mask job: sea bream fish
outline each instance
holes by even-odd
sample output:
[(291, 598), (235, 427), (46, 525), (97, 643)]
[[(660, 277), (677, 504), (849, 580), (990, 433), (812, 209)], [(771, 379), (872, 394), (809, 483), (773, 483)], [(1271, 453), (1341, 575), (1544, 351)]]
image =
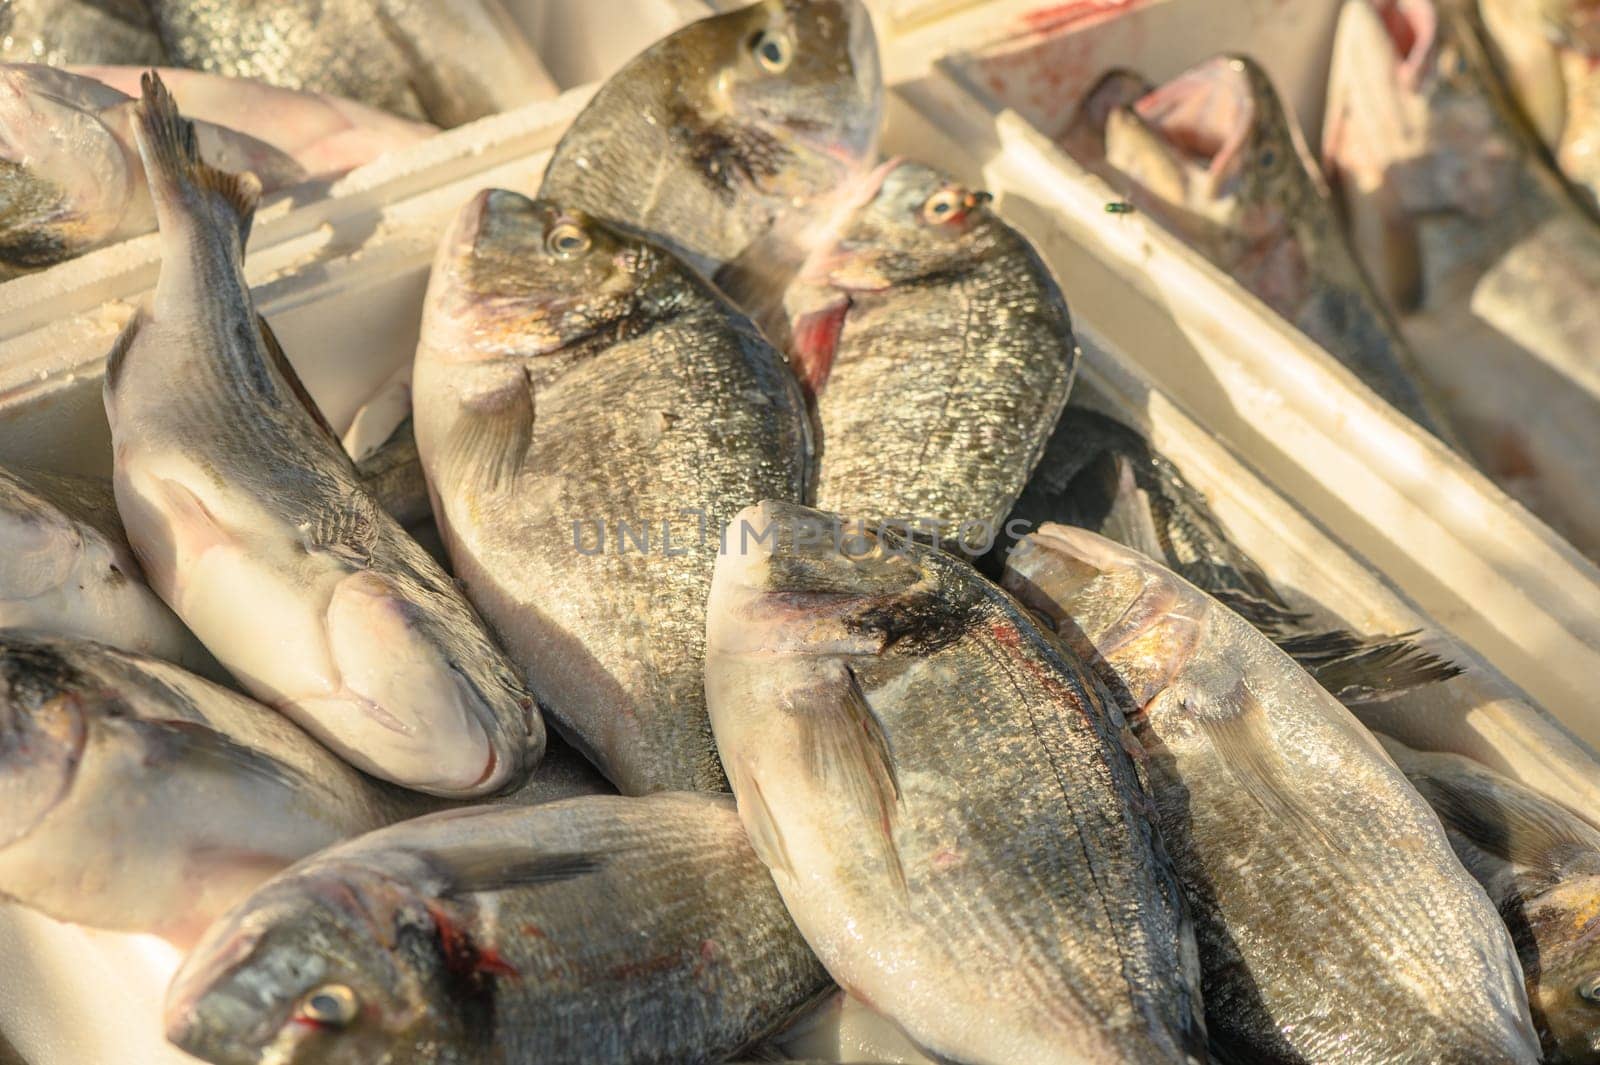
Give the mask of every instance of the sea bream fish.
[(165, 1031), (178, 1048), (217, 1065), (272, 1061), (359, 1065), (476, 1065), (481, 1062), (594, 1063), (716, 1063), (761, 1038), (824, 991), (826, 975), (801, 938), (744, 834), (730, 797), (677, 793), (638, 798), (591, 796), (521, 810), (467, 809), (414, 820), (322, 852), (269, 882), (212, 929), (182, 965), (167, 995)]
[(152, 301), (135, 315), (108, 357), (103, 395), (113, 443), (115, 492), (128, 537), (152, 586), (247, 689), (287, 715), (360, 769), (405, 786), (446, 796), (485, 795), (516, 783), (539, 760), (545, 733), (534, 701), (452, 581), (371, 497), (252, 303), (241, 260), (259, 186), (251, 176), (226, 174), (200, 161), (193, 130), (154, 75), (148, 77), (134, 126), (160, 220), (164, 260)]
[(652, 45), (612, 75), (566, 131), (546, 168), (539, 196), (636, 230), (665, 245), (707, 277), (777, 229), (783, 235), (775, 259), (799, 255), (788, 243), (805, 241), (810, 216), (835, 192), (874, 163), (882, 106), (881, 72), (870, 15), (861, 0), (763, 0), (749, 6), (697, 21)]
[(1142, 755), (1110, 697), (1085, 665), (1038, 627), (1028, 612), (954, 554), (795, 504), (766, 502), (744, 510), (729, 529), (707, 606), (707, 696), (716, 736), (745, 827), (803, 934), (841, 987), (889, 1017), (933, 1057), (973, 1065), (1078, 1062), (1178, 1062), (1203, 1060), (1205, 1043), (1192, 930), (1154, 829), (1135, 759)]
[(1225, 1054), (1249, 1061), (1301, 1061), (1535, 1063), (1540, 1057), (1511, 936), (1480, 888), (1460, 866), (1435, 815), (1361, 724), (1289, 657), (1238, 616), (1141, 553), (1080, 529), (1048, 524), (1023, 540), (1008, 559), (1004, 585), (1056, 628), (1064, 645), (1100, 664), (1126, 706), (1143, 749), (1160, 830), (1195, 916), (1208, 1029)]
[(209, 674), (218, 668), (209, 654), (146, 583), (125, 538), (109, 482), (20, 468), (0, 469), (0, 628), (32, 630), (98, 641), (121, 649), (166, 659)]
[[(176, 99), (183, 114), (193, 120), (242, 131), (280, 150), (297, 162), (311, 179), (334, 178), (385, 154), (434, 136), (439, 129), (424, 122), (409, 121), (351, 100), (274, 86), (248, 78), (234, 78), (179, 68), (161, 68), (158, 72)], [(138, 96), (143, 68), (130, 66), (72, 66), (69, 72), (93, 79), (130, 96)]]
[[(1392, 735), (1419, 749), (1465, 755), (1594, 819), (1600, 819), (1600, 762), (1589, 747), (1460, 644), (1429, 631), (1420, 615), (1402, 631), (1372, 634), (1352, 631), (1314, 602), (1288, 599), (1222, 522), (1203, 493), (1187, 481), (1176, 465), (1133, 428), (1095, 411), (1069, 405), (1033, 477), (1007, 520), (1007, 528), (1023, 532), (1051, 522), (1082, 527), (1144, 553), (1239, 614), (1279, 645), (1371, 729)], [(995, 573), (1003, 570), (1008, 541), (984, 561)]]
[(751, 499), (801, 499), (809, 460), (803, 400), (780, 355), (710, 285), (670, 253), (561, 204), (485, 189), (464, 208), (441, 246), (427, 295), (414, 379), (416, 438), (455, 575), (495, 629), (565, 737), (594, 760), (623, 793), (726, 788), (707, 721), (703, 689), (704, 607), (722, 526)]
[[(1264, 70), (1249, 57), (1219, 56), (1203, 63), (1133, 101), (1115, 107), (1109, 98), (1090, 112), (1104, 112), (1104, 159), (1093, 160), (1116, 186), (1141, 213), (1158, 220), (1321, 346), (1404, 415), (1448, 442), (1455, 442), (1449, 418), (1345, 240), (1330, 193), (1299, 132)], [(1129, 84), (1125, 73), (1115, 72), (1090, 97), (1091, 102)]]
[[(0, 67), (0, 277), (48, 266), (102, 246), (154, 230), (156, 213), (134, 141), (133, 120), (135, 100), (93, 79), (42, 66), (13, 64)], [(222, 169), (253, 171), (267, 191), (290, 187), (306, 179), (307, 171), (292, 158), (257, 138), (219, 126), (202, 123), (196, 133), (203, 158)]]
[(0, 632), (0, 840), (0, 895), (62, 920), (101, 928), (158, 934), (185, 945), (271, 874), (324, 847), (395, 820), (397, 810), (390, 797), (278, 713), (165, 662), (98, 644), (28, 632)]
[(499, 0), (236, 0), (224, 4), (203, 0), (148, 0), (172, 64), (356, 101), (407, 118), (450, 127), (557, 94), (557, 90), (516, 21)]
[(1600, 831), (1565, 808), (1471, 760), (1456, 755), (1419, 752), (1379, 734), (1386, 750), (1439, 816), (1462, 865), (1478, 880), (1506, 920), (1522, 963), (1533, 1020), (1550, 1065), (1600, 1062)]
[(159, 65), (169, 60), (146, 0), (8, 0), (0, 6), (0, 61), (38, 63), (56, 66), (71, 63), (118, 63), (136, 65)]
[(917, 162), (893, 161), (879, 171), (877, 192), (834, 238), (819, 245), (782, 297), (783, 324), (768, 331), (786, 338), (790, 363), (813, 399), (818, 457), (813, 498), (819, 508), (870, 521), (904, 521), (914, 533), (934, 525), (943, 539), (977, 555), (986, 550), (1007, 510), (1023, 487), (1067, 399), (1078, 356), (1066, 302), (1053, 276), (1030, 243), (988, 207), (990, 197)]
[(1600, 283), (1600, 227), (1574, 203), (1500, 84), (1484, 44), (1473, 0), (1346, 0), (1336, 35), (1323, 148), (1324, 161), (1351, 227), (1353, 246), (1385, 295), (1398, 308), (1405, 336), (1441, 394), (1472, 456), (1489, 475), (1588, 555), (1600, 553), (1600, 497), (1592, 489), (1600, 478), (1600, 304), (1591, 297)]

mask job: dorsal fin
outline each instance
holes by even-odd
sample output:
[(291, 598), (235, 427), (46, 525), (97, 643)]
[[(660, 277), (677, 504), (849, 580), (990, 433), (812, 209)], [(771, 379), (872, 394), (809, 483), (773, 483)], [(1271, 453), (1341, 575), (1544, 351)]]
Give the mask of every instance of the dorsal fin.
[(235, 218), (242, 246), (248, 236), (261, 191), (260, 181), (250, 172), (235, 174), (217, 169), (202, 161), (193, 123), (182, 117), (172, 96), (154, 70), (141, 77), (142, 98), (135, 114), (134, 131), (160, 219), (164, 206), (194, 190), (222, 204)]

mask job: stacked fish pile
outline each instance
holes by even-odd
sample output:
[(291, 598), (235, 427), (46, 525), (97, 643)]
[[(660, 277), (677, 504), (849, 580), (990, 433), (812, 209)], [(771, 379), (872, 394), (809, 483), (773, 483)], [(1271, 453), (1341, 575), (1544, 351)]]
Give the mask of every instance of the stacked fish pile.
[[(904, 1060), (979, 1063), (1278, 1061), (1517, 1063), (1600, 1060), (1600, 828), (1540, 776), (1463, 758), (1425, 699), (1462, 671), (1408, 634), (1330, 632), (1295, 611), (1166, 458), (1130, 427), (1067, 404), (1078, 356), (1063, 294), (1034, 249), (973, 190), (918, 162), (877, 157), (883, 93), (871, 21), (857, 0), (766, 0), (686, 27), (640, 55), (605, 84), (556, 147), (537, 196), (486, 188), (464, 205), (437, 250), (410, 380), (411, 416), (389, 444), (357, 466), (302, 386), (244, 282), (243, 251), (263, 182), (238, 156), (219, 158), (155, 72), (120, 109), (164, 255), (158, 284), (107, 357), (104, 397), (114, 450), (111, 486), (17, 469), (0, 474), (0, 517), (15, 551), (0, 563), (0, 894), (65, 922), (162, 935), (187, 953), (166, 998), (168, 1039), (202, 1060), (225, 1063), (715, 1062), (782, 1055), (785, 1027), (827, 995), (831, 1015), (870, 1010), (905, 1036)], [(1155, 94), (1130, 77), (1107, 85), (1081, 134), (1116, 159), (1161, 158), (1196, 85), (1267, 91), (1249, 63), (1229, 61)], [(1397, 402), (1445, 433), (1447, 404), (1414, 377), (1395, 330), (1374, 315), (1362, 353)], [(1349, 325), (1366, 305), (1354, 257), (1316, 256), (1345, 286), (1303, 323)], [(437, 555), (407, 530), (435, 523)]]

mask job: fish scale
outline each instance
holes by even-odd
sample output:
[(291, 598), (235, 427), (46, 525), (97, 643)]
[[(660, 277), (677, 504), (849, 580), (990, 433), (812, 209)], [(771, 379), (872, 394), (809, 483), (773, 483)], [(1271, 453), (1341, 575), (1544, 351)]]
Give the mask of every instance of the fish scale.
[(1008, 558), (1004, 585), (1055, 625), (1065, 642), (1097, 660), (1133, 709), (1163, 838), (1196, 917), (1209, 1029), (1224, 1051), (1255, 1060), (1530, 1063), (1538, 1057), (1517, 962), (1504, 924), (1457, 862), (1435, 816), (1353, 715), (1250, 624), (1141, 553), (1083, 530), (1049, 524), (1022, 540)]
[[(1193, 948), (1180, 898), (1142, 809), (1142, 786), (1117, 733), (1122, 723), (1081, 663), (1034, 626), (1026, 612), (964, 564), (943, 552), (868, 533), (870, 547), (850, 550), (802, 536), (803, 523), (839, 519), (792, 504), (765, 503), (740, 518), (778, 531), (776, 541), (720, 558), (708, 610), (707, 691), (715, 733), (748, 829), (805, 937), (843, 987), (869, 1001), (933, 1055), (963, 1062), (1181, 1061), (1204, 1055)], [(868, 727), (881, 730), (883, 745), (862, 745), (852, 738)]]

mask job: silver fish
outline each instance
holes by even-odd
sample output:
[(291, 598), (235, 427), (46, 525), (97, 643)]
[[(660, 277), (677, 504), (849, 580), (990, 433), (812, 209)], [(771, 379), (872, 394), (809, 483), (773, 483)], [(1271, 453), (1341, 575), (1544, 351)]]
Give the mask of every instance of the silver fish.
[[(196, 121), (242, 131), (284, 153), (299, 164), (309, 178), (331, 179), (395, 150), (412, 145), (439, 132), (433, 125), (401, 119), (388, 113), (342, 98), (281, 88), (245, 78), (230, 78), (193, 70), (162, 68), (158, 73), (178, 101), (182, 113)], [(143, 68), (128, 66), (74, 66), (69, 72), (95, 80), (130, 96), (138, 96)]]
[[(43, 66), (13, 64), (0, 66), (0, 273), (13, 273), (51, 265), (104, 245), (154, 230), (155, 214), (143, 167), (139, 164), (132, 126), (135, 100), (95, 80)], [(252, 171), (266, 189), (284, 189), (305, 180), (306, 172), (297, 162), (264, 142), (223, 127), (205, 124), (196, 127), (201, 154), (209, 163), (225, 169)]]
[(878, 191), (837, 236), (818, 247), (783, 297), (788, 353), (796, 372), (813, 397), (819, 456), (814, 493), (817, 507), (854, 517), (930, 524), (972, 553), (982, 554), (1029, 476), (1067, 399), (1077, 360), (1068, 308), (1054, 279), (1030, 243), (986, 206), (990, 198), (916, 162), (892, 162), (880, 170)]
[(450, 127), (556, 94), (556, 90), (524, 35), (499, 0), (162, 0), (148, 0), (172, 63), (234, 78), (254, 78), (273, 85), (349, 99), (399, 115)]
[(45, 63), (54, 66), (72, 63), (120, 63), (149, 66), (167, 62), (167, 55), (146, 0), (8, 0), (0, 6), (0, 60), (7, 62)]
[(18, 468), (0, 471), (0, 629), (28, 629), (98, 641), (124, 650), (156, 656), (211, 675), (217, 664), (147, 584), (126, 542), (109, 483)]
[(1324, 163), (1344, 208), (1358, 255), (1401, 316), (1401, 326), (1425, 373), (1435, 382), (1469, 451), (1484, 471), (1590, 556), (1600, 553), (1600, 435), (1600, 305), (1591, 296), (1600, 282), (1600, 228), (1574, 203), (1496, 79), (1473, 0), (1345, 0), (1336, 36), (1323, 149)]
[(416, 438), (454, 571), (502, 639), (564, 734), (625, 793), (726, 788), (706, 719), (702, 675), (705, 601), (716, 551), (716, 530), (752, 498), (800, 499), (807, 472), (804, 403), (779, 354), (696, 273), (665, 251), (564, 206), (488, 189), (466, 206), (443, 242), (429, 287), (414, 379)]
[(560, 140), (545, 172), (539, 196), (637, 230), (669, 248), (707, 277), (778, 227), (803, 215), (874, 160), (882, 106), (881, 76), (871, 19), (861, 0), (763, 0), (752, 5), (695, 22), (651, 46), (611, 76)]
[(151, 305), (134, 317), (108, 358), (104, 397), (114, 447), (116, 496), (128, 536), (152, 586), (241, 683), (359, 768), (417, 790), (458, 797), (491, 793), (517, 781), (540, 758), (545, 732), (532, 699), (451, 580), (362, 487), (353, 465), (311, 402), (264, 321), (255, 314), (242, 270), (242, 250), (258, 188), (249, 175), (225, 175), (198, 160), (193, 132), (155, 76), (147, 78), (135, 128), (152, 185), (163, 238), (163, 266)]
[(1555, 1065), (1600, 1062), (1600, 831), (1565, 808), (1471, 760), (1457, 755), (1419, 752), (1379, 734), (1386, 750), (1439, 816), (1462, 864), (1481, 884), (1508, 923), (1522, 963), (1531, 1010), (1548, 1063)]
[[(1262, 67), (1249, 57), (1222, 56), (1207, 60), (1130, 103), (1105, 107), (1103, 167), (1115, 185), (1133, 183), (1127, 198), (1141, 213), (1157, 219), (1340, 361), (1398, 411), (1453, 445), (1454, 437), (1447, 414), (1348, 245), (1329, 190), (1295, 124)], [(1126, 75), (1112, 73), (1110, 89), (1126, 85)]]
[(1101, 685), (1012, 599), (951, 554), (793, 504), (767, 502), (747, 509), (729, 526), (708, 605), (707, 695), (715, 733), (746, 829), (802, 932), (842, 988), (872, 1004), (935, 1058), (969, 1063), (1178, 1062), (1205, 1057), (1192, 929), (1150, 822), (1131, 735)]
[(1149, 558), (1084, 530), (1049, 524), (1023, 540), (1008, 560), (1004, 585), (1058, 629), (1065, 644), (1101, 663), (1127, 705), (1144, 750), (1162, 834), (1195, 914), (1209, 1030), (1224, 1052), (1249, 1060), (1534, 1063), (1539, 1056), (1516, 955), (1504, 924), (1455, 858), (1439, 822), (1363, 726), (1325, 690), (1247, 622)]
[(388, 795), (273, 711), (168, 663), (89, 642), (25, 632), (0, 634), (0, 857), (0, 894), (61, 920), (125, 931), (150, 932), (186, 944), (274, 872), (328, 845), (392, 821), (398, 812)]
[(796, 930), (766, 872), (751, 850), (728, 796), (660, 794), (645, 798), (587, 797), (522, 810), (470, 809), (423, 818), (363, 837), (315, 856), (270, 882), (211, 930), (182, 966), (168, 993), (167, 1035), (179, 1048), (218, 1065), (268, 1060), (377, 1065), (471, 1065), (482, 1062), (594, 1063), (716, 1063), (771, 1031), (823, 990), (827, 978)]

